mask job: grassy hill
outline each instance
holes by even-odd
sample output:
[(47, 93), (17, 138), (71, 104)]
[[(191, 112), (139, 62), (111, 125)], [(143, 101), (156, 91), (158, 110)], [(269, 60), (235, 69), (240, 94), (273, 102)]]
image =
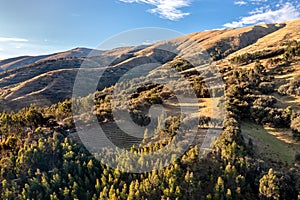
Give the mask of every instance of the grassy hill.
[[(218, 60), (217, 64), (222, 68), (231, 64), (226, 61), (246, 53), (261, 51), (268, 52), (270, 51), (287, 48), (288, 43), (299, 38), (298, 30), (300, 21), (297, 20), (292, 22), (278, 24), (264, 25), (259, 25), (237, 29), (229, 29), (209, 31), (194, 33), (167, 41), (159, 42), (149, 46), (121, 48), (105, 51), (93, 51), (90, 49), (80, 48), (60, 53), (45, 56), (31, 57), (25, 56), (1, 61), (0, 66), (5, 72), (0, 73), (0, 81), (1, 99), (8, 104), (16, 99), (12, 97), (15, 90), (18, 89), (18, 97), (24, 100), (17, 103), (16, 109), (28, 106), (32, 99), (35, 95), (44, 96), (44, 99), (51, 99), (48, 103), (56, 103), (55, 99), (48, 96), (55, 96), (55, 90), (51, 91), (47, 86), (62, 87), (60, 91), (64, 91), (64, 85), (66, 86), (66, 91), (72, 86), (72, 81), (69, 84), (61, 84), (60, 73), (69, 73), (69, 80), (74, 80), (74, 70), (79, 68), (86, 56), (90, 56), (97, 60), (97, 67), (91, 63), (91, 68), (107, 67), (112, 68), (115, 73), (119, 69), (126, 68), (127, 70), (131, 67), (151, 62), (159, 62), (163, 64), (172, 60), (177, 56), (182, 56), (186, 59), (192, 57), (201, 52), (208, 58), (210, 57), (214, 60)], [(176, 47), (171, 54), (167, 55), (165, 51), (157, 50), (162, 49), (167, 45)], [(59, 100), (69, 98), (70, 94), (67, 91), (65, 95), (59, 95)], [(45, 80), (44, 76), (52, 76), (53, 73), (57, 76)], [(114, 79), (113, 76), (119, 76), (112, 73), (108, 79)], [(25, 88), (30, 85), (31, 89)], [(260, 59), (263, 63), (265, 59)], [(39, 94), (40, 90), (44, 92)], [(92, 56), (88, 54), (92, 52)], [(100, 62), (102, 66), (98, 66)]]

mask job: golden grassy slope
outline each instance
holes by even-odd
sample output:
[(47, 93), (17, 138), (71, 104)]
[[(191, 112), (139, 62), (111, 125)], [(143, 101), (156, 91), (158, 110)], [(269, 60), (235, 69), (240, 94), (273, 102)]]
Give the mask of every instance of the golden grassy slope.
[[(228, 57), (229, 59), (238, 55), (241, 55), (247, 53), (252, 53), (263, 50), (277, 50), (278, 48), (282, 48), (287, 47), (286, 42), (288, 41), (297, 40), (295, 41), (300, 41), (300, 19), (298, 19), (293, 21), (279, 24), (275, 25), (278, 26), (282, 26), (284, 27), (280, 29), (261, 38), (256, 42), (255, 43), (244, 48), (232, 54)], [(264, 26), (266, 25), (261, 25)]]

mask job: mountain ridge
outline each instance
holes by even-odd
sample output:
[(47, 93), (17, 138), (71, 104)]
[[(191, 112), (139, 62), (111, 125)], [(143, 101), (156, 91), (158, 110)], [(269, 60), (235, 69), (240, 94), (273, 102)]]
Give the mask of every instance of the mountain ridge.
[(79, 47), (66, 51), (59, 52), (46, 55), (30, 56), (23, 56), (6, 59), (0, 60), (0, 70), (4, 71), (5, 70), (9, 70), (28, 65), (32, 64), (36, 62), (40, 62), (42, 61), (55, 59), (64, 58), (76, 57), (78, 58), (85, 57), (91, 53), (92, 51), (95, 53), (101, 53), (101, 51), (82, 47)]
[[(150, 45), (131, 47), (123, 47), (102, 51), (83, 48), (77, 48), (64, 52), (41, 56), (33, 57), (22, 57), (9, 59), (0, 61), (0, 68), (7, 70), (0, 74), (0, 101), (4, 102), (3, 104), (14, 110), (30, 105), (30, 100), (37, 99), (42, 96), (46, 100), (41, 103), (36, 103), (40, 106), (47, 105), (72, 97), (72, 87), (78, 70), (83, 62), (88, 63), (93, 70), (108, 70), (105, 74), (106, 77), (99, 89), (112, 85), (125, 72), (136, 66), (154, 62), (165, 64), (182, 56), (186, 59), (200, 55), (206, 55), (207, 59), (211, 59), (216, 62), (218, 67), (225, 68), (232, 65), (230, 59), (250, 52), (254, 52), (264, 50), (268, 50), (271, 45), (273, 49), (282, 49), (287, 48), (287, 45), (283, 46), (282, 44), (291, 42), (295, 40), (299, 41), (300, 19), (289, 22), (276, 24), (264, 24), (235, 29), (214, 30), (190, 34), (164, 41), (160, 41)], [(57, 96), (57, 88), (61, 88), (60, 91), (66, 91)], [(166, 47), (174, 48), (169, 51)], [(67, 77), (66, 80), (60, 78)], [(34, 84), (29, 84), (32, 80)], [(56, 101), (53, 97), (57, 97)]]

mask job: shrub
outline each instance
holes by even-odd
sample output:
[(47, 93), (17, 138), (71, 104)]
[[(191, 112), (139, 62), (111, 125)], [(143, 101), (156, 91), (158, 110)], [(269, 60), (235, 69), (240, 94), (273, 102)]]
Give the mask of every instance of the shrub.
[(290, 116), (286, 111), (282, 109), (266, 107), (258, 106), (254, 106), (250, 109), (250, 113), (251, 117), (256, 123), (266, 125), (266, 124), (272, 127), (286, 127), (284, 128), (290, 127), (291, 119), (290, 121)]
[(277, 102), (276, 98), (275, 98), (272, 96), (262, 96), (258, 97), (255, 101), (254, 99), (253, 106), (256, 107), (273, 107)]
[(296, 77), (287, 84), (283, 85), (278, 88), (278, 93), (282, 95), (289, 95), (300, 96), (300, 76), (298, 76)]
[(300, 140), (300, 113), (297, 113), (292, 116), (291, 125), (292, 132), (295, 139)]
[(275, 87), (274, 83), (268, 82), (261, 82), (258, 87), (260, 91), (264, 94), (269, 94), (274, 92), (274, 87)]

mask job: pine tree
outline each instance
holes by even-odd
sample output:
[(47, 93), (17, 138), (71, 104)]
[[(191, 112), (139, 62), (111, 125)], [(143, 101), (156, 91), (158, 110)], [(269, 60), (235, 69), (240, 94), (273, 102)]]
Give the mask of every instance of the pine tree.
[(218, 177), (216, 187), (215, 185), (215, 190), (214, 199), (219, 200), (224, 199), (224, 182), (222, 178), (220, 177)]
[(260, 180), (259, 191), (261, 197), (265, 199), (272, 199), (276, 200), (280, 198), (279, 191), (279, 183), (278, 179), (274, 173), (273, 169), (271, 168), (268, 173), (269, 174), (264, 175)]
[(127, 200), (134, 200), (135, 198), (135, 183), (136, 182), (132, 181), (129, 188), (129, 192)]
[(227, 189), (226, 196), (226, 200), (232, 200), (233, 198), (232, 197), (232, 193), (230, 189)]

